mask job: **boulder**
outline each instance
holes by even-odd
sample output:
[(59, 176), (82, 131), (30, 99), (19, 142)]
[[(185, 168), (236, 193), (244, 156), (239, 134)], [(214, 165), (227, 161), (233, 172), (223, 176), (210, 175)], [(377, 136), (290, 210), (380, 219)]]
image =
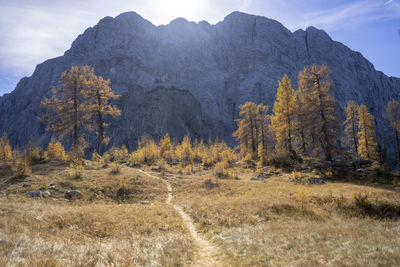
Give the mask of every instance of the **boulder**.
[(27, 192), (26, 194), (27, 196), (32, 198), (36, 200), (38, 200), (42, 198), (43, 196), (42, 192), (39, 190), (35, 191)]
[(261, 174), (260, 174), (256, 177), (249, 178), (251, 179), (249, 180), (256, 181), (263, 181), (264, 180), (264, 176)]
[(67, 190), (64, 195), (64, 197), (68, 200), (73, 200), (81, 198), (81, 193), (79, 191), (75, 190)]
[(309, 183), (312, 184), (324, 184), (325, 182), (325, 181), (319, 178), (311, 178), (310, 180), (309, 178)]

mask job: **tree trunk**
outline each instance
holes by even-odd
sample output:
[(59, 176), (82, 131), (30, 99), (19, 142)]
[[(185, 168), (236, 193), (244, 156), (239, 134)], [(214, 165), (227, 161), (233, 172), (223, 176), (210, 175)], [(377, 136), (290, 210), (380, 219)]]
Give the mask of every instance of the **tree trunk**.
[(78, 85), (76, 81), (75, 84), (73, 94), (73, 125), (74, 123), (73, 130), (73, 140), (74, 142), (73, 147), (75, 150), (76, 152), (79, 147), (79, 142), (78, 123), (78, 103), (77, 97), (78, 89), (77, 87)]
[(358, 154), (358, 149), (357, 136), (355, 126), (355, 120), (353, 117), (352, 122), (352, 129), (353, 139), (355, 150), (355, 154)]
[(397, 148), (398, 158), (398, 162), (400, 165), (400, 139), (399, 141), (400, 137), (397, 130), (395, 128), (395, 135)]
[(367, 159), (370, 160), (370, 158), (368, 144), (367, 128), (364, 120), (364, 130), (365, 142), (365, 146), (367, 154)]
[(253, 158), (256, 154), (256, 150), (254, 132), (254, 125), (253, 120), (254, 119), (250, 118), (250, 123), (251, 135), (251, 139), (252, 153)]
[(322, 127), (323, 139), (325, 150), (325, 160), (327, 161), (331, 161), (332, 159), (331, 145), (330, 142), (328, 134), (327, 123), (323, 108), (323, 104), (322, 99), (320, 85), (320, 79), (318, 75), (316, 75), (316, 79), (318, 91), (319, 103), (320, 116), (322, 121)]
[(97, 92), (96, 97), (97, 95), (98, 105), (98, 119), (97, 123), (98, 133), (96, 153), (100, 154), (101, 145), (102, 145), (104, 138), (104, 134), (103, 119), (103, 115), (101, 111), (101, 105), (102, 105), (101, 101), (101, 97), (99, 92)]

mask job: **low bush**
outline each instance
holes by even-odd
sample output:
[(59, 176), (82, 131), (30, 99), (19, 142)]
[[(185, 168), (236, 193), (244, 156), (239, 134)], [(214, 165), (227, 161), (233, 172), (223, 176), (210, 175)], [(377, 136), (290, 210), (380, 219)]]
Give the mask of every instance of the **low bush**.
[(32, 173), (30, 168), (28, 160), (20, 154), (18, 150), (14, 150), (13, 153), (13, 159), (11, 165), (11, 170), (15, 177), (24, 177), (28, 176)]
[(207, 177), (203, 179), (203, 183), (206, 188), (211, 189), (215, 187), (218, 187), (219, 185), (218, 180), (210, 177)]
[(110, 174), (115, 175), (117, 175), (121, 173), (121, 168), (119, 164), (115, 162), (113, 165), (113, 167), (111, 171), (110, 170)]

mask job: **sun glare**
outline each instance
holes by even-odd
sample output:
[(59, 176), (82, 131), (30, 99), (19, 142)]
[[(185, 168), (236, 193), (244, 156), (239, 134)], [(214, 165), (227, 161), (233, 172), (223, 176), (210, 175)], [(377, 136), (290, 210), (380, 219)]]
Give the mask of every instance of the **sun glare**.
[(204, 1), (200, 0), (158, 0), (156, 3), (156, 8), (159, 14), (168, 19), (174, 19), (178, 17), (182, 17), (191, 20), (195, 20), (200, 14), (203, 8)]

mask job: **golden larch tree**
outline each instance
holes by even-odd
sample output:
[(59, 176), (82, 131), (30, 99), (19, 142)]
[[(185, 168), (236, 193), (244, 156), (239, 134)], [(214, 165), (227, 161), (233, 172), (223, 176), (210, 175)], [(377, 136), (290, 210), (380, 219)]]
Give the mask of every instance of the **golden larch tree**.
[(252, 102), (247, 102), (240, 106), (240, 118), (236, 120), (238, 125), (238, 129), (233, 133), (233, 137), (235, 137), (240, 144), (241, 152), (245, 155), (250, 154), (255, 159), (257, 155), (258, 144), (257, 139), (258, 139), (257, 134), (257, 105)]
[(53, 137), (49, 142), (46, 154), (47, 154), (47, 158), (53, 160), (53, 159), (66, 161), (66, 154), (64, 148), (60, 142), (58, 141)]
[(353, 101), (349, 101), (346, 107), (345, 113), (346, 115), (346, 119), (344, 123), (345, 129), (344, 143), (345, 143), (352, 153), (357, 154), (358, 152), (358, 114), (359, 106)]
[(107, 116), (110, 117), (118, 116), (122, 113), (117, 107), (111, 104), (111, 101), (120, 97), (120, 95), (116, 95), (111, 89), (109, 80), (105, 80), (100, 76), (95, 76), (93, 68), (89, 67), (90, 71), (83, 81), (83, 93), (87, 101), (88, 117), (89, 121), (94, 124), (97, 136), (97, 142), (96, 151), (99, 155), (102, 143), (108, 143), (108, 138), (105, 137), (105, 128), (110, 125), (104, 121)]
[(291, 81), (285, 73), (281, 81), (278, 81), (279, 85), (277, 92), (276, 100), (274, 104), (273, 110), (273, 114), (271, 117), (271, 129), (275, 136), (276, 142), (276, 148), (278, 152), (283, 152), (288, 153), (291, 157), (295, 157), (296, 153), (293, 147), (295, 114), (296, 104), (295, 93), (291, 85)]
[(306, 149), (309, 137), (309, 131), (307, 123), (308, 123), (307, 119), (307, 115), (305, 107), (302, 105), (303, 101), (302, 100), (302, 96), (299, 91), (300, 90), (296, 90), (295, 93), (295, 103), (294, 122), (294, 126), (295, 136), (294, 140), (296, 145), (299, 149), (299, 150), (302, 155), (306, 155), (307, 153), (307, 149)]
[(11, 147), (7, 134), (6, 135), (5, 131), (0, 139), (0, 160), (6, 162), (11, 161), (13, 157), (12, 155), (12, 151)]
[(389, 129), (391, 133), (389, 138), (391, 142), (395, 144), (398, 164), (399, 163), (400, 165), (400, 126), (399, 128), (400, 122), (400, 102), (397, 101), (393, 99), (388, 102), (385, 108), (385, 112), (384, 117), (388, 123)]
[(359, 130), (358, 135), (358, 153), (360, 157), (365, 159), (372, 160), (377, 160), (378, 156), (376, 151), (377, 147), (377, 141), (375, 133), (374, 116), (370, 114), (367, 107), (363, 104), (359, 106), (358, 115), (358, 126)]
[(160, 157), (165, 159), (165, 157), (169, 152), (172, 148), (171, 140), (169, 135), (167, 132), (162, 139), (160, 141)]
[(88, 125), (88, 121), (89, 111), (87, 97), (84, 91), (85, 76), (86, 78), (92, 73), (93, 69), (88, 66), (73, 66), (70, 70), (61, 74), (60, 84), (52, 89), (52, 96), (43, 100), (40, 105), (47, 110), (38, 118), (47, 125), (46, 130), (54, 132), (62, 139), (72, 135), (73, 141), (73, 151), (74, 151), (82, 155), (85, 142), (83, 135), (83, 128)]
[(268, 149), (270, 141), (269, 124), (270, 120), (270, 116), (268, 113), (269, 106), (262, 104), (258, 104), (260, 105), (257, 105), (256, 113), (256, 117), (258, 138), (258, 156), (261, 160), (261, 161), (265, 160), (268, 153)]
[(340, 133), (340, 129), (339, 120), (336, 109), (337, 105), (332, 93), (332, 84), (330, 80), (330, 70), (325, 64), (319, 67), (315, 64), (310, 68), (304, 68), (304, 70), (299, 73), (299, 79), (298, 83), (299, 87), (299, 92), (302, 96), (302, 104), (305, 110), (307, 124), (308, 124), (312, 133), (312, 141), (315, 148), (315, 153), (318, 154), (318, 150), (324, 154), (325, 160), (331, 161), (332, 159), (334, 151), (337, 147), (337, 139)]

